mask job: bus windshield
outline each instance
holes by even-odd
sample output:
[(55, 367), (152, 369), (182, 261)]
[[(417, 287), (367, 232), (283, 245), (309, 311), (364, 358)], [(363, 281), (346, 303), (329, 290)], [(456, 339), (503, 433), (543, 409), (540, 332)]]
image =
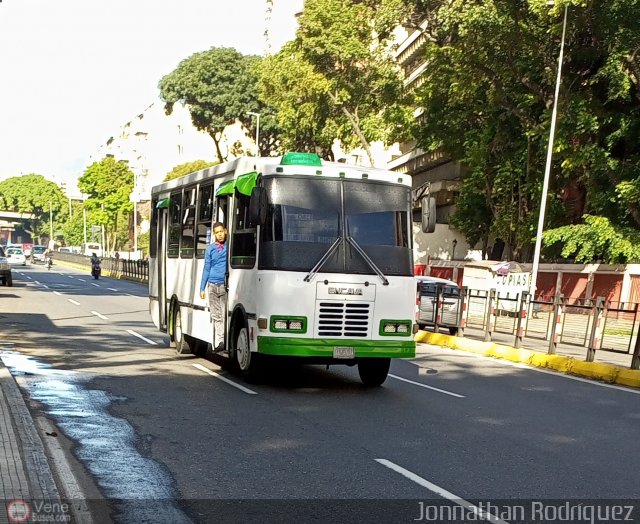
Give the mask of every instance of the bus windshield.
[(276, 177), (264, 179), (269, 201), (269, 211), (266, 223), (262, 230), (260, 257), (260, 268), (309, 272), (338, 238), (350, 238), (353, 242), (341, 242), (322, 266), (321, 271), (335, 273), (374, 274), (371, 266), (352, 244), (356, 243), (385, 275), (412, 275), (412, 260), (409, 237), (410, 188), (380, 182), (339, 179), (299, 177)]

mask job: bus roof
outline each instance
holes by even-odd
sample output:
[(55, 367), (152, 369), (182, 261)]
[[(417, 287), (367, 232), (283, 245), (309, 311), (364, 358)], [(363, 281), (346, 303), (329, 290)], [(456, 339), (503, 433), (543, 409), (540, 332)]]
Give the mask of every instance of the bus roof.
[(179, 178), (154, 186), (151, 191), (152, 195), (170, 192), (171, 190), (195, 183), (206, 178), (224, 178), (230, 180), (249, 173), (256, 172), (264, 176), (292, 174), (297, 175), (322, 176), (339, 178), (377, 180), (403, 185), (411, 187), (411, 177), (405, 174), (397, 173), (389, 170), (336, 162), (322, 161), (316, 154), (300, 153), (287, 153), (281, 157), (240, 157), (225, 163), (215, 165)]

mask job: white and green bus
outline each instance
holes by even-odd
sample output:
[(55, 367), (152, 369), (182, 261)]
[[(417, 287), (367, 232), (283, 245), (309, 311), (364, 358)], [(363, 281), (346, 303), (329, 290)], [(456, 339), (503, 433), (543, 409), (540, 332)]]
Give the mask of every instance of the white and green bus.
[(256, 376), (266, 358), (294, 357), (304, 363), (357, 365), (363, 384), (376, 387), (386, 380), (391, 358), (407, 358), (415, 356), (415, 308), (416, 286), (413, 276), (411, 213), (411, 177), (389, 171), (322, 161), (316, 154), (289, 153), (277, 158), (242, 157), (153, 187), (149, 276), (150, 312), (156, 327), (167, 334), (178, 352), (203, 354), (214, 339), (207, 301), (200, 298), (199, 289), (204, 263), (204, 251), (211, 240), (212, 223), (221, 221), (228, 230), (228, 296), (225, 336), (227, 354), (249, 380)]

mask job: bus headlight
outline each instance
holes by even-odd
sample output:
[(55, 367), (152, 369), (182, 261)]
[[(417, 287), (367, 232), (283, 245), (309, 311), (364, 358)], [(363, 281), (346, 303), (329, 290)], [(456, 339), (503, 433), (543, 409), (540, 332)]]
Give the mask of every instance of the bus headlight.
[(278, 333), (306, 333), (307, 327), (307, 317), (287, 316), (272, 316), (270, 320), (270, 331)]
[(390, 336), (394, 335), (399, 336), (407, 336), (411, 335), (413, 322), (409, 320), (382, 320), (380, 324), (380, 329), (379, 334), (382, 336)]

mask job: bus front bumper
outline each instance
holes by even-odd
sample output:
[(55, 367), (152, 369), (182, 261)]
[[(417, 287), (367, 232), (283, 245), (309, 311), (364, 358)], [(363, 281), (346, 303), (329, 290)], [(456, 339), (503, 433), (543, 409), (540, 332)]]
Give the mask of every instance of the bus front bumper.
[(364, 340), (342, 339), (318, 339), (279, 337), (258, 336), (258, 352), (263, 354), (283, 356), (335, 358), (336, 348), (354, 348), (354, 358), (382, 357), (387, 358), (415, 358), (416, 342), (412, 339), (403, 341), (399, 340)]

